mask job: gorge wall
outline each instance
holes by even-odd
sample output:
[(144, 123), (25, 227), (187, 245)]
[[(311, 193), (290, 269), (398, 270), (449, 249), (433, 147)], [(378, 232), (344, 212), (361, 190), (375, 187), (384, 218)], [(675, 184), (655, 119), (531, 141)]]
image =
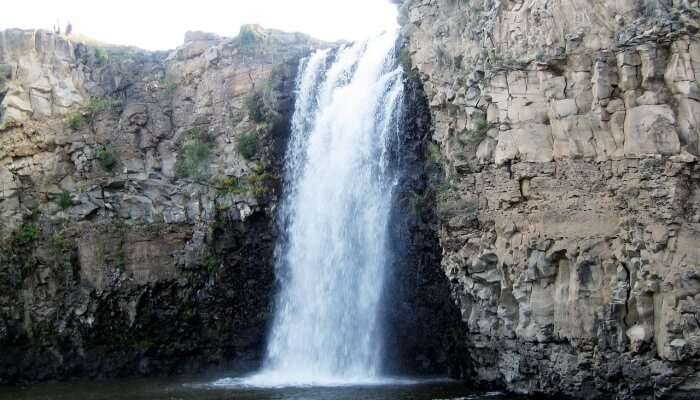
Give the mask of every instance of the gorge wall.
[[(264, 352), (277, 288), (274, 253), (280, 227), (276, 217), (282, 184), (282, 164), (289, 135), (299, 61), (316, 49), (332, 45), (301, 35), (245, 26), (235, 39), (199, 32), (188, 32), (183, 45), (167, 53), (112, 46), (42, 31), (9, 30), (0, 32), (0, 355), (0, 385), (80, 378), (99, 378), (191, 372), (216, 367), (247, 372), (258, 368)], [(394, 259), (389, 269), (384, 311), (387, 372), (433, 374), (462, 369), (458, 353), (448, 351), (461, 343), (459, 312), (449, 297), (449, 287), (439, 265), (437, 226), (424, 158), (430, 132), (430, 116), (422, 89), (416, 78), (406, 82), (405, 109), (398, 154), (402, 171), (391, 218)]]
[[(405, 46), (400, 58), (406, 70), (405, 169), (392, 218), (394, 250), (406, 258), (393, 260), (386, 306), (389, 369), (400, 372), (449, 371), (475, 384), (493, 385), (524, 393), (631, 398), (692, 397), (700, 387), (700, 173), (697, 158), (700, 154), (700, 11), (698, 1), (450, 0), (397, 0)], [(194, 31), (177, 50), (162, 53), (89, 44), (41, 31), (8, 30), (0, 33), (0, 384), (83, 377), (108, 377), (198, 370), (214, 365), (249, 369), (259, 362), (270, 317), (275, 281), (273, 253), (277, 227), (274, 221), (298, 59), (324, 44), (302, 35), (246, 27), (232, 40)]]
[(522, 393), (566, 394), (575, 397), (650, 398), (663, 395), (692, 398), (700, 389), (700, 188), (698, 157), (700, 150), (700, 36), (700, 9), (697, 1), (447, 0), (398, 0), (403, 35), (409, 42), (402, 56), (406, 71), (421, 78), (429, 101), (433, 132), (429, 158), (444, 169), (444, 181), (435, 187), (443, 270), (450, 280), (453, 300), (459, 305), (466, 330), (464, 351), (473, 365), (465, 378), (475, 383), (494, 384)]
[(299, 58), (323, 44), (300, 34), (290, 34), (248, 26), (234, 39), (196, 32), (188, 33), (182, 46), (168, 53), (88, 44), (43, 31), (6, 30), (0, 34), (0, 270), (0, 384), (83, 377), (109, 377), (199, 370), (212, 365), (247, 368), (259, 361), (270, 316), (274, 283), (273, 249), (276, 232), (272, 216), (279, 185), (278, 174), (294, 99), (294, 82)]

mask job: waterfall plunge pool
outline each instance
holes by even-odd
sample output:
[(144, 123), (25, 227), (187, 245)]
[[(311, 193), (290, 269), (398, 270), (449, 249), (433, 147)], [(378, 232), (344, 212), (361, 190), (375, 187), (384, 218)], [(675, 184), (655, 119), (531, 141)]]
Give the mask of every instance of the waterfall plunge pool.
[(372, 384), (329, 386), (256, 387), (237, 384), (237, 378), (224, 378), (209, 375), (193, 377), (133, 379), (104, 382), (77, 382), (40, 384), (25, 388), (0, 388), (0, 400), (323, 400), (327, 399), (340, 400), (427, 400), (444, 399), (475, 400), (512, 400), (525, 398), (494, 392), (475, 392), (463, 383), (446, 380), (393, 380), (388, 379)]

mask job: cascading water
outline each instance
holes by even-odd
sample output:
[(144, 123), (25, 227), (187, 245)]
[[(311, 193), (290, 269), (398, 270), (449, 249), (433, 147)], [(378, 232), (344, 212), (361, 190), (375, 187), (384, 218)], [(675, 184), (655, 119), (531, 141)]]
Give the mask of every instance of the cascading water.
[(397, 182), (391, 164), (395, 156), (391, 149), (396, 140), (403, 87), (401, 67), (396, 67), (394, 52), (396, 34), (386, 33), (375, 38), (333, 51), (321, 50), (302, 61), (297, 83), (298, 92), (292, 124), (292, 135), (286, 157), (285, 195), (280, 210), (280, 221), (285, 237), (277, 247), (277, 264), (281, 287), (263, 370), (245, 380), (247, 384), (264, 386), (353, 384), (378, 382), (382, 358), (380, 307), (387, 257), (388, 221), (392, 205), (392, 191)]

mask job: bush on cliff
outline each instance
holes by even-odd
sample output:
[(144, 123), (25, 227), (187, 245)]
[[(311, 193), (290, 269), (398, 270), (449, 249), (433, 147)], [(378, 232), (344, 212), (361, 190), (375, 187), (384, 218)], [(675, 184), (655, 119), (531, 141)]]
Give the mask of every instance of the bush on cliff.
[(478, 144), (485, 138), (490, 127), (487, 121), (478, 121), (473, 129), (465, 129), (460, 136), (459, 140), (465, 144)]
[(14, 247), (19, 248), (23, 248), (28, 246), (32, 244), (37, 238), (39, 234), (38, 228), (33, 225), (29, 224), (23, 224), (13, 233), (12, 238), (12, 243)]
[(404, 71), (407, 77), (412, 80), (416, 78), (418, 75), (417, 69), (412, 65), (412, 63), (409, 50), (406, 48), (402, 48), (399, 53), (398, 60)]
[(251, 56), (255, 54), (260, 50), (261, 50), (264, 43), (264, 38), (258, 31), (257, 33), (253, 26), (245, 25), (240, 28), (239, 34), (237, 38), (239, 48), (242, 54), (246, 55)]
[(264, 197), (271, 192), (274, 182), (279, 178), (264, 167), (261, 166), (255, 169), (251, 175), (247, 178), (250, 191), (256, 198), (260, 198)]
[(94, 52), (96, 61), (99, 65), (103, 65), (107, 63), (109, 59), (109, 55), (105, 49), (101, 47), (97, 47)]
[(67, 118), (67, 123), (70, 128), (75, 131), (81, 128), (85, 121), (85, 119), (81, 112), (72, 112)]
[(256, 132), (249, 132), (241, 135), (238, 140), (238, 150), (242, 157), (243, 157), (247, 160), (251, 160), (257, 154), (258, 146), (258, 138)]
[(198, 182), (204, 181), (209, 177), (210, 144), (203, 141), (197, 130), (192, 130), (182, 146), (181, 147), (175, 166), (175, 172), (177, 177), (182, 178), (188, 178)]
[(122, 105), (122, 101), (118, 99), (106, 96), (104, 97), (92, 98), (85, 108), (80, 111), (75, 111), (68, 115), (67, 119), (67, 123), (70, 128), (75, 131), (79, 130), (84, 125), (93, 121), (96, 115), (102, 112), (117, 108)]
[(116, 98), (106, 96), (104, 97), (92, 98), (88, 104), (87, 109), (88, 113), (93, 116), (101, 112), (107, 111), (116, 108), (120, 107), (122, 105), (122, 101)]
[(69, 192), (64, 190), (64, 191), (59, 194), (56, 200), (56, 202), (61, 209), (65, 210), (72, 206), (72, 202), (71, 197)]
[(115, 158), (112, 153), (105, 149), (103, 149), (98, 152), (97, 157), (98, 162), (102, 169), (107, 172), (111, 172), (114, 168), (116, 162)]
[(248, 110), (249, 117), (254, 121), (259, 123), (265, 121), (266, 116), (264, 99), (263, 95), (262, 90), (255, 90), (247, 96), (245, 100), (245, 103)]

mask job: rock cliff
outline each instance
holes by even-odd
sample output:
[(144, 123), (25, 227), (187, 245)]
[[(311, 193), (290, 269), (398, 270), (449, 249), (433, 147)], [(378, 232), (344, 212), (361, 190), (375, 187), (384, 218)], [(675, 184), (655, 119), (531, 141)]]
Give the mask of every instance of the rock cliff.
[(449, 0), (407, 0), (399, 2), (402, 33), (409, 43), (401, 57), (408, 74), (421, 77), (428, 97), (433, 131), (429, 157), (445, 171), (442, 183), (435, 186), (443, 270), (450, 280), (453, 300), (459, 305), (466, 330), (464, 349), (473, 366), (465, 378), (477, 383), (494, 384), (522, 393), (562, 394), (582, 398), (616, 396), (620, 398), (691, 397), (700, 389), (700, 194), (699, 168), (700, 116), (700, 9), (697, 1)]
[(272, 215), (278, 191), (280, 164), (293, 103), (294, 81), (299, 58), (323, 44), (308, 37), (247, 26), (233, 39), (197, 32), (187, 33), (184, 44), (171, 52), (147, 52), (136, 49), (87, 44), (43, 31), (6, 30), (0, 33), (0, 295), (0, 384), (82, 376), (98, 377), (175, 372), (200, 369), (212, 365), (254, 366), (260, 355), (271, 310), (274, 270), (272, 260), (275, 231)]
[[(283, 159), (293, 108), (299, 60), (317, 48), (331, 46), (305, 36), (245, 26), (235, 39), (189, 31), (182, 46), (170, 52), (152, 52), (83, 41), (42, 31), (7, 30), (0, 33), (0, 355), (0, 385), (84, 377), (98, 378), (190, 372), (218, 367), (249, 372), (260, 362), (271, 317), (275, 288), (274, 247), (280, 233), (275, 215), (283, 181)], [(432, 374), (460, 368), (450, 348), (461, 345), (459, 312), (449, 297), (449, 286), (439, 267), (439, 249), (424, 157), (430, 131), (430, 116), (420, 83), (414, 78), (406, 82), (404, 134), (396, 148), (402, 170), (392, 221), (393, 253), (384, 310), (387, 372)]]

